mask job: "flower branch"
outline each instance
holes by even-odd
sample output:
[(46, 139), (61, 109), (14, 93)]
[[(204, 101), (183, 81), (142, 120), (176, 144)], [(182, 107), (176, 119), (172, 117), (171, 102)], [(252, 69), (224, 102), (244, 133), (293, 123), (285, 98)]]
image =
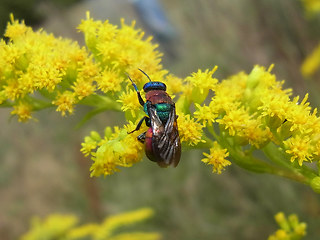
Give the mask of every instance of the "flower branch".
[(212, 171), (220, 174), (229, 164), (234, 163), (247, 170), (260, 173), (267, 173), (289, 178), (310, 185), (316, 192), (320, 192), (320, 174), (306, 163), (314, 162), (319, 168), (320, 148), (320, 120), (317, 114), (317, 109), (311, 109), (307, 93), (304, 98), (292, 97), (292, 89), (283, 89), (284, 81), (278, 81), (272, 72), (273, 64), (267, 69), (261, 66), (255, 66), (250, 73), (241, 72), (220, 81), (213, 76), (218, 67), (198, 71), (183, 79), (168, 73), (161, 65), (161, 53), (157, 51), (157, 45), (152, 43), (152, 37), (145, 37), (143, 31), (135, 28), (135, 22), (128, 26), (123, 19), (120, 26), (92, 19), (88, 13), (86, 19), (82, 21), (78, 28), (84, 35), (87, 48), (81, 47), (77, 43), (67, 39), (58, 38), (41, 30), (35, 32), (29, 27), (11, 17), (5, 35), (10, 41), (0, 40), (0, 106), (13, 108), (12, 114), (18, 116), (19, 121), (27, 121), (32, 119), (32, 113), (53, 106), (63, 117), (74, 113), (76, 105), (85, 105), (91, 108), (80, 124), (90, 120), (95, 115), (105, 111), (123, 111), (128, 124), (124, 126), (108, 127), (102, 135), (94, 131), (85, 138), (81, 151), (92, 159), (91, 176), (108, 175), (118, 171), (122, 167), (129, 167), (142, 160), (144, 151), (142, 144), (137, 140), (137, 136), (147, 130), (145, 126), (131, 134), (127, 134), (135, 129), (139, 121), (145, 114), (139, 103), (135, 90), (127, 78), (127, 74), (132, 78), (139, 89), (145, 84), (145, 77), (138, 69), (143, 69), (152, 79), (166, 84), (168, 94), (176, 101), (177, 122), (183, 151), (194, 149), (205, 149), (203, 162), (212, 166)]

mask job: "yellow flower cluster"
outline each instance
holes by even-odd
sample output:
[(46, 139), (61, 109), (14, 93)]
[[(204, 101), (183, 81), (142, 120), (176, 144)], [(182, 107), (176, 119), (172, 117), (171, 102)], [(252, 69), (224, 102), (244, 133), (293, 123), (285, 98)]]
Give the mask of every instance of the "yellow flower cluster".
[(206, 141), (202, 139), (203, 134), (202, 130), (203, 126), (199, 123), (194, 120), (189, 114), (185, 115), (183, 113), (179, 114), (178, 123), (179, 129), (185, 129), (182, 131), (180, 131), (180, 135), (181, 141), (182, 143), (186, 142), (188, 145), (193, 146), (197, 145), (200, 142), (204, 142)]
[(141, 31), (134, 28), (135, 22), (130, 25), (125, 25), (123, 18), (121, 21), (121, 27), (118, 28), (107, 21), (103, 22), (99, 21), (94, 21), (87, 12), (87, 19), (82, 21), (78, 28), (82, 32), (84, 33), (86, 44), (89, 49), (95, 58), (99, 63), (102, 70), (102, 76), (97, 81), (98, 88), (105, 93), (110, 92), (123, 92), (123, 89), (128, 85), (126, 73), (130, 75), (135, 80), (137, 84), (142, 81), (142, 75), (138, 68), (142, 69), (149, 74), (152, 79), (162, 79), (166, 71), (162, 70), (161, 61), (161, 55), (157, 50), (156, 52), (157, 45), (151, 43), (152, 37), (144, 38), (144, 32)]
[(77, 224), (78, 220), (76, 216), (72, 215), (68, 215), (52, 214), (42, 221), (39, 217), (34, 217), (31, 222), (31, 229), (21, 237), (21, 240), (28, 240), (49, 239), (55, 239), (58, 237), (63, 236), (71, 229)]
[(294, 239), (298, 240), (303, 238), (306, 234), (306, 229), (307, 225), (303, 222), (299, 222), (299, 221), (298, 217), (294, 214), (289, 215), (288, 218), (281, 212), (280, 212), (275, 215), (275, 219), (277, 223), (280, 227), (280, 229), (278, 230), (273, 234), (269, 236), (268, 240), (290, 240)]
[[(308, 94), (299, 103), (299, 97), (290, 100), (291, 90), (282, 89), (283, 82), (276, 81), (276, 77), (270, 73), (272, 66), (268, 70), (256, 65), (249, 75), (240, 73), (225, 80), (215, 86), (216, 91), (208, 106), (201, 106), (197, 105), (198, 110), (195, 112), (195, 116), (198, 120), (204, 122), (213, 120), (219, 124), (220, 133), (226, 134), (233, 137), (234, 143), (244, 146), (248, 144), (257, 148), (262, 148), (270, 142), (280, 146), (283, 150), (290, 155), (291, 161), (297, 160), (300, 166), (305, 161), (311, 161), (319, 158), (319, 146), (318, 142), (320, 135), (320, 119), (316, 116), (317, 110), (311, 111), (311, 108), (307, 102)], [(212, 127), (211, 132), (215, 130)]]
[(153, 211), (149, 208), (144, 208), (133, 211), (108, 217), (100, 224), (89, 223), (77, 227), (78, 219), (75, 215), (61, 215), (57, 214), (51, 215), (42, 221), (38, 218), (33, 218), (31, 229), (21, 237), (21, 240), (38, 240), (42, 239), (53, 240), (78, 240), (82, 239), (103, 240), (135, 240), (139, 239), (144, 240), (156, 240), (160, 239), (160, 234), (153, 232), (139, 232), (121, 233), (115, 234), (116, 230), (120, 227), (137, 223), (149, 218), (153, 215)]
[(5, 34), (9, 41), (0, 40), (0, 104), (13, 106), (15, 110), (11, 113), (19, 116), (19, 121), (26, 121), (32, 118), (31, 115), (33, 111), (56, 105), (57, 111), (61, 111), (62, 115), (73, 112), (73, 106), (84, 97), (93, 93), (95, 88), (92, 84), (98, 72), (98, 67), (92, 60), (84, 48), (80, 48), (78, 44), (69, 40), (60, 38), (55, 38), (52, 34), (48, 34), (42, 30), (34, 32), (22, 22), (20, 23), (11, 16), (11, 23), (8, 24)]
[[(113, 132), (109, 126), (105, 131), (105, 135), (102, 139), (97, 132), (91, 132), (91, 135), (86, 137), (81, 150), (86, 156), (91, 155), (94, 163), (92, 165), (90, 169), (91, 171), (91, 176), (109, 175), (117, 171), (119, 171), (118, 167), (129, 167), (136, 162), (141, 161), (142, 157), (143, 149), (143, 145), (136, 139), (138, 134), (141, 133), (141, 130), (130, 134), (127, 133), (136, 127), (133, 123), (130, 123), (122, 129), (115, 127)], [(97, 146), (99, 148), (96, 150)]]
[[(154, 49), (158, 46), (151, 44), (151, 38), (143, 39), (143, 32), (134, 29), (134, 23), (130, 26), (125, 25), (123, 19), (121, 22), (121, 30), (108, 22), (93, 21), (88, 14), (87, 19), (80, 24), (79, 29), (84, 33), (85, 37), (86, 43), (103, 70), (102, 79), (97, 80), (98, 89), (110, 96), (114, 99), (114, 104), (119, 103), (121, 110), (125, 112), (126, 119), (133, 122), (137, 123), (145, 114), (138, 101), (137, 94), (131, 85), (126, 79), (125, 72), (131, 77), (140, 90), (147, 79), (138, 69), (143, 69), (150, 77), (153, 80), (164, 82), (167, 86), (167, 92), (174, 98), (173, 94), (177, 94), (182, 93), (180, 99), (188, 95), (182, 105), (177, 104), (178, 120), (179, 129), (186, 129), (180, 132), (181, 142), (191, 146), (197, 145), (200, 142), (205, 142), (202, 138), (203, 134), (202, 130), (203, 126), (192, 118), (187, 109), (188, 109), (192, 100), (192, 94), (189, 95), (191, 87), (204, 95), (208, 94), (210, 87), (218, 81), (210, 76), (216, 69), (204, 73), (198, 72), (201, 79), (193, 78), (184, 80), (171, 74), (165, 75), (167, 71), (162, 69), (160, 62), (160, 58), (161, 54)], [(87, 155), (91, 155), (94, 162), (91, 168), (91, 176), (108, 175), (118, 170), (118, 166), (127, 167), (141, 160), (144, 146), (136, 139), (139, 133), (146, 130), (146, 128), (132, 134), (126, 134), (136, 128), (130, 121), (130, 124), (121, 129), (116, 128), (113, 134), (109, 137), (105, 136), (102, 140), (95, 141), (92, 137), (86, 137), (85, 141), (82, 145), (82, 152)], [(201, 86), (201, 83), (211, 83), (205, 86)]]
[[(86, 48), (80, 48), (76, 42), (60, 38), (55, 38), (52, 34), (48, 34), (42, 30), (35, 32), (23, 22), (19, 22), (11, 16), (11, 21), (8, 25), (5, 35), (10, 41), (1, 40), (0, 45), (0, 106), (13, 108), (12, 114), (17, 115), (20, 121), (27, 121), (32, 118), (32, 112), (54, 106), (63, 116), (73, 113), (75, 105), (88, 105), (94, 109), (84, 118), (84, 122), (94, 115), (106, 110), (124, 111), (128, 120), (136, 122), (143, 115), (136, 94), (127, 78), (127, 74), (133, 78), (138, 86), (142, 87), (145, 76), (138, 70), (140, 68), (147, 72), (151, 78), (162, 81), (167, 71), (163, 70), (160, 61), (161, 54), (155, 50), (158, 45), (151, 43), (151, 37), (144, 39), (144, 33), (140, 30), (134, 28), (135, 22), (127, 26), (122, 19), (120, 28), (107, 22), (94, 21), (87, 12), (87, 19), (82, 21), (78, 29), (84, 33), (87, 46), (91, 52), (88, 52)], [(121, 129), (116, 127), (113, 133), (108, 130), (103, 139), (89, 137), (84, 140), (82, 151), (87, 155), (91, 155), (94, 162), (91, 168), (92, 176), (107, 175), (117, 170), (119, 166), (128, 167), (142, 159), (143, 145), (136, 140), (137, 132), (133, 134), (126, 134), (135, 128), (132, 123), (128, 126)], [(179, 79), (171, 75), (167, 75), (168, 85), (172, 86), (172, 92), (179, 91)]]
[[(123, 127), (107, 127), (102, 137), (96, 132), (85, 138), (81, 151), (92, 159), (91, 176), (109, 175), (119, 170), (119, 167), (129, 167), (143, 158), (144, 146), (135, 138), (148, 128), (143, 124), (140, 130), (130, 134), (135, 128), (140, 119), (146, 115), (139, 103), (136, 92), (128, 78), (128, 74), (140, 90), (144, 99), (142, 87), (148, 80), (138, 69), (145, 71), (153, 81), (159, 81), (167, 84), (167, 92), (176, 103), (178, 129), (183, 149), (210, 149), (210, 153), (204, 153), (205, 157), (202, 161), (213, 166), (213, 172), (220, 173), (230, 162), (227, 157), (233, 162), (249, 170), (277, 174), (309, 184), (319, 175), (303, 163), (317, 161), (320, 156), (320, 123), (316, 109), (312, 110), (307, 101), (308, 95), (303, 98), (291, 97), (291, 89), (283, 89), (283, 81), (278, 81), (271, 72), (273, 65), (268, 69), (256, 65), (249, 74), (241, 72), (221, 81), (213, 77), (217, 67), (203, 71), (199, 70), (184, 79), (172, 75), (162, 68), (161, 55), (156, 49), (158, 45), (151, 43), (151, 37), (145, 38), (142, 31), (134, 27), (134, 22), (127, 26), (122, 19), (120, 28), (108, 22), (94, 21), (87, 12), (87, 18), (81, 22), (78, 28), (84, 35), (88, 49), (79, 47), (77, 43), (50, 35), (41, 30), (34, 32), (22, 22), (15, 21), (12, 15), (6, 31), (9, 41), (0, 40), (0, 106), (13, 108), (12, 114), (18, 115), (20, 121), (26, 121), (32, 118), (31, 112), (54, 106), (63, 115), (74, 113), (74, 105), (87, 105), (93, 108), (81, 123), (98, 113), (109, 110), (123, 111), (129, 124)], [(259, 150), (271, 161), (259, 160), (253, 152)], [(311, 73), (309, 65), (307, 73)]]
[[(32, 118), (32, 112), (56, 105), (58, 111), (64, 115), (73, 113), (75, 104), (91, 105), (97, 109), (110, 109), (119, 110), (120, 107), (115, 100), (121, 100), (120, 95), (124, 93), (124, 88), (129, 84), (125, 81), (127, 73), (139, 82), (142, 76), (137, 68), (142, 68), (157, 79), (161, 79), (167, 71), (161, 70), (160, 59), (161, 54), (154, 49), (158, 46), (151, 43), (151, 37), (143, 40), (144, 32), (134, 29), (134, 23), (128, 27), (122, 19), (120, 30), (107, 22), (93, 21), (87, 13), (88, 20), (83, 20), (78, 29), (84, 32), (85, 38), (92, 55), (84, 48), (80, 48), (78, 44), (67, 39), (55, 38), (52, 34), (48, 34), (42, 30), (35, 32), (23, 22), (19, 22), (11, 16), (11, 21), (8, 25), (5, 35), (10, 41), (0, 40), (0, 104), (14, 107), (12, 114), (18, 115), (20, 121), (26, 121)], [(116, 102), (111, 106), (110, 101)], [(97, 90), (101, 90), (102, 94)]]

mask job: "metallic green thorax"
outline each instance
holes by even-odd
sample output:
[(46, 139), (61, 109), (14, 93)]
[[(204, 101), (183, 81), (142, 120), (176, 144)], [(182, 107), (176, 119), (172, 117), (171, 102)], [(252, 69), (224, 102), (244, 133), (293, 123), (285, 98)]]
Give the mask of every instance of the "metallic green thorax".
[[(168, 120), (170, 112), (171, 112), (172, 106), (171, 104), (167, 103), (157, 103), (159, 104), (155, 104), (155, 106), (157, 114), (162, 122), (164, 123)], [(146, 102), (144, 105), (144, 110), (147, 115), (148, 115), (147, 106)]]

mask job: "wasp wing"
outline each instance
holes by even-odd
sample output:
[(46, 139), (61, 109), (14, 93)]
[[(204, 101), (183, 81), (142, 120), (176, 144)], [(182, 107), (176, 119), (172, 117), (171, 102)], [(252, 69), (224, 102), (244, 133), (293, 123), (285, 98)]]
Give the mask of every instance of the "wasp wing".
[(173, 105), (171, 110), (167, 121), (164, 125), (157, 114), (156, 110), (154, 106), (150, 106), (149, 111), (149, 116), (151, 120), (151, 125), (153, 132), (153, 149), (156, 155), (160, 157), (157, 162), (162, 167), (166, 167), (169, 165), (177, 166), (179, 162), (181, 153), (181, 148), (180, 139), (178, 131), (176, 119), (177, 119), (175, 111), (175, 106)]
[(153, 132), (153, 137), (156, 137), (157, 139), (161, 137), (161, 135), (163, 135), (165, 129), (163, 124), (158, 115), (157, 114), (155, 106), (151, 104), (149, 104), (147, 108), (148, 110), (148, 114), (150, 118), (152, 130)]

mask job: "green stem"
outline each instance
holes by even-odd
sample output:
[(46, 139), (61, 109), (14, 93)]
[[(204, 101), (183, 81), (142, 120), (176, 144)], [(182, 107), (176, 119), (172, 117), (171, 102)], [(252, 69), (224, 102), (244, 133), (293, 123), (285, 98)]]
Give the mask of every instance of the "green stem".
[(7, 101), (5, 101), (1, 103), (0, 106), (2, 108), (8, 108), (13, 106), (13, 104)]
[(227, 147), (227, 148), (235, 163), (241, 167), (246, 169), (250, 171), (253, 171), (259, 173), (267, 173), (276, 175), (284, 177), (293, 180), (303, 183), (308, 184), (310, 180), (310, 179), (299, 172), (295, 171), (292, 171), (292, 169), (280, 168), (276, 166), (270, 164), (258, 158), (252, 156), (252, 155), (248, 156), (242, 151), (234, 150), (231, 146)]
[(306, 183), (310, 182), (313, 178), (317, 176), (317, 172), (313, 170), (304, 165), (302, 166), (298, 166), (297, 164), (291, 163), (280, 149), (274, 143), (270, 142), (270, 143), (266, 145), (263, 149), (263, 150), (266, 155), (273, 163), (294, 173), (295, 174), (304, 176), (305, 179), (306, 177), (306, 181), (303, 182)]
[(28, 99), (29, 102), (32, 103), (33, 109), (35, 111), (37, 111), (48, 108), (53, 107), (52, 103), (47, 101), (42, 100), (35, 98), (29, 96)]
[(217, 140), (219, 139), (219, 137), (217, 133), (215, 132), (214, 128), (213, 123), (208, 123), (207, 129), (212, 136)]
[(79, 102), (79, 104), (89, 106), (94, 107), (98, 109), (113, 110), (117, 111), (121, 111), (121, 105), (113, 99), (112, 99), (109, 97), (100, 95), (96, 94), (98, 95), (91, 95), (85, 98)]
[[(271, 160), (279, 161), (278, 167), (260, 159), (252, 156), (252, 152), (250, 151), (244, 152), (240, 146), (234, 144), (232, 137), (227, 136), (227, 134), (224, 134), (223, 130), (220, 129), (220, 135), (217, 134), (212, 126), (208, 126), (208, 130), (212, 135), (219, 143), (223, 147), (227, 149), (233, 162), (239, 166), (249, 171), (260, 173), (267, 173), (276, 175), (280, 176), (303, 183), (308, 184), (310, 180), (310, 175), (305, 176), (300, 171), (293, 167), (288, 168), (288, 164), (280, 159), (274, 159), (275, 157), (272, 158), (269, 156)], [(272, 156), (272, 151), (271, 147), (275, 147), (270, 144), (270, 146), (267, 145), (266, 150), (265, 150), (268, 154)]]
[(49, 92), (47, 89), (41, 89), (37, 91), (42, 95), (40, 96), (42, 96), (47, 99), (52, 100), (56, 97), (57, 94), (56, 91)]
[(223, 138), (220, 137), (218, 142), (222, 147), (227, 148), (227, 149), (230, 154), (231, 159), (232, 158), (233, 162), (237, 164), (239, 166), (247, 170), (259, 173), (273, 173), (275, 169), (270, 165), (257, 158), (256, 158), (251, 155), (247, 155), (243, 152), (241, 148), (236, 148), (229, 143), (231, 142), (227, 139)]

